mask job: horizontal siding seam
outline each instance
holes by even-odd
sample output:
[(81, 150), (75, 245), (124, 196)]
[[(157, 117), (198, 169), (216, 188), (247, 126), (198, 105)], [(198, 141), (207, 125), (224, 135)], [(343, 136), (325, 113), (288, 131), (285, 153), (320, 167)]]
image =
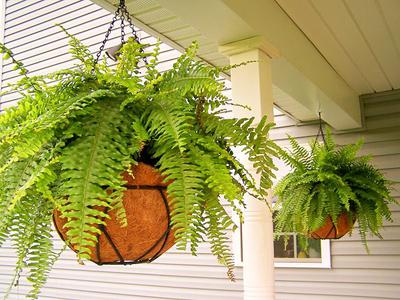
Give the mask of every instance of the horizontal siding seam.
[[(236, 293), (240, 293), (243, 291), (241, 290), (237, 290), (215, 289), (210, 289), (209, 287), (199, 288), (186, 287), (178, 286), (166, 286), (162, 285), (144, 284), (133, 283), (132, 286), (137, 286), (155, 288), (165, 288), (167, 289), (178, 288), (181, 290), (194, 291), (192, 292), (201, 291), (224, 292), (228, 291), (233, 294)], [(87, 290), (75, 288), (68, 286), (64, 286), (63, 289), (71, 291), (81, 291), (90, 292), (90, 290)], [(116, 293), (115, 290), (111, 290), (111, 292), (107, 292), (107, 294), (123, 295), (127, 295), (126, 294), (120, 293)], [(24, 283), (20, 283), (19, 286), (22, 287), (29, 287), (30, 285)], [(107, 285), (119, 285), (119, 283), (117, 283), (107, 282)], [(46, 286), (46, 287), (51, 288), (55, 288), (49, 282)], [(64, 278), (53, 278), (56, 279), (60, 279), (65, 280)], [(126, 286), (127, 285), (125, 281), (124, 286)], [(87, 280), (88, 282), (92, 282), (93, 283), (92, 281)], [(132, 296), (134, 295), (130, 294), (128, 295)]]
[[(17, 37), (14, 39), (9, 39), (9, 37), (22, 32), (26, 29), (22, 29), (21, 31), (17, 31), (7, 35), (8, 43), (9, 43), (16, 42), (14, 41), (21, 39)], [(37, 34), (43, 32), (54, 26), (50, 24), (49, 25), (49, 26), (43, 29), (38, 30), (31, 33), (31, 35)], [(77, 20), (81, 18), (81, 16), (76, 16), (78, 17), (71, 18), (64, 22), (63, 25), (67, 24), (68, 22)], [(94, 12), (98, 12), (102, 11), (101, 8), (97, 8), (91, 12), (92, 13)], [(68, 30), (72, 28), (77, 27), (75, 26), (69, 27), (65, 26), (66, 29)], [(106, 14), (104, 15), (97, 17), (99, 18), (94, 18), (93, 20), (106, 16)], [(70, 11), (69, 14), (72, 13), (77, 12), (75, 11)], [(82, 23), (77, 25), (84, 25), (85, 22)], [(91, 13), (87, 14), (83, 15), (86, 16)]]
[[(53, 21), (58, 18), (69, 14), (72, 11), (67, 11), (69, 12), (66, 12), (50, 19), (42, 22), (38, 22), (35, 26), (36, 26), (47, 23), (51, 21)], [(24, 29), (23, 27), (22, 29), (12, 33), (13, 34), (7, 34), (7, 30), (11, 29), (13, 27), (6, 27), (6, 32), (5, 37), (7, 38), (12, 35), (18, 33), (25, 30)], [(79, 9), (89, 7), (95, 4), (89, 4), (87, 5), (82, 7)]]
[[(39, 9), (33, 10), (29, 10), (26, 14), (22, 14), (18, 16), (14, 16), (14, 18), (12, 15), (17, 13), (21, 11), (20, 10), (16, 10), (11, 12), (12, 13), (7, 13), (6, 25), (7, 27), (7, 22), (15, 20), (17, 20), (30, 14), (38, 11), (39, 10), (45, 9), (56, 4), (62, 2), (60, 1), (56, 2), (43, 5), (41, 5)], [(25, 6), (24, 9), (41, 3), (42, 2), (44, 1), (40, 0), (34, 3), (29, 3), (29, 5)]]
[[(68, 7), (79, 3), (83, 1), (80, 0), (75, 0), (75, 2), (69, 3), (64, 6), (56, 8), (56, 9), (44, 12), (43, 13), (43, 14), (36, 15), (33, 19), (29, 19), (25, 21), (11, 25), (11, 26), (6, 24), (12, 21), (16, 20), (17, 19), (6, 20), (6, 23), (5, 25), (8, 30), (18, 26), (20, 26), (26, 23), (30, 22), (35, 19), (46, 16), (46, 15), (60, 11), (60, 10), (68, 8)], [(48, 7), (61, 3), (67, 3), (64, 1), (60, 1), (58, 2), (57, 2), (47, 6)], [(40, 7), (38, 10), (30, 12), (31, 13), (36, 12), (42, 10), (42, 8), (47, 8), (45, 7)], [(85, 7), (86, 7), (94, 4), (90, 3), (86, 6), (82, 6)], [(43, 22), (47, 22), (49, 20), (47, 20)], [(25, 16), (26, 15), (22, 15), (21, 17)]]
[[(26, 0), (21, 0), (12, 4), (9, 4), (5, 7), (8, 9), (23, 2), (26, 2)], [(30, 6), (36, 4), (38, 2), (42, 2), (46, 0), (37, 0), (39, 1), (27, 4), (27, 6)], [(10, 2), (9, 0), (8, 2)]]

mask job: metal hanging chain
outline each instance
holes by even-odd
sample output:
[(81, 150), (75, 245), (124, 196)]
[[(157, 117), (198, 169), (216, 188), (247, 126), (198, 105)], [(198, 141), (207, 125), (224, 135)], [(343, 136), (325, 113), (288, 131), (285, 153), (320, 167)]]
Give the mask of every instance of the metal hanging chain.
[[(131, 29), (134, 40), (139, 44), (140, 44), (140, 39), (135, 28), (128, 11), (124, 0), (121, 0), (122, 4), (121, 9), (121, 16), (125, 17), (126, 21), (127, 19), (128, 24)], [(124, 41), (124, 35), (125, 37), (124, 29), (124, 25), (121, 21), (121, 34), (122, 44)], [(147, 57), (143, 56), (142, 58), (144, 62), (146, 65), (148, 64)], [(140, 52), (143, 53), (145, 49), (141, 48), (140, 48)]]
[(93, 67), (93, 71), (94, 69), (94, 68), (97, 64), (100, 58), (101, 54), (104, 50), (106, 42), (107, 42), (110, 35), (112, 31), (114, 24), (116, 21), (119, 15), (120, 11), (120, 7), (119, 6), (117, 10), (115, 13), (113, 18), (105, 35), (105, 37), (100, 47), (98, 52), (97, 52)]
[[(116, 11), (107, 31), (105, 35), (105, 37), (100, 47), (98, 52), (97, 52), (93, 67), (93, 72), (95, 67), (98, 63), (100, 59), (100, 57), (103, 51), (111, 33), (115, 23), (119, 17), (121, 23), (121, 43), (124, 44), (125, 42), (125, 19), (132, 31), (132, 34), (134, 38), (137, 43), (140, 43), (138, 35), (136, 30), (135, 29), (133, 24), (129, 13), (125, 4), (125, 0), (120, 0), (119, 5)], [(140, 51), (143, 52), (143, 50)]]
[(121, 44), (124, 44), (125, 42), (125, 31), (124, 16), (122, 13), (120, 17), (121, 23)]
[[(122, 13), (125, 17), (128, 22), (129, 27), (131, 28), (132, 34), (133, 35), (136, 42), (140, 43), (140, 40), (137, 33), (136, 29), (135, 29), (129, 13), (125, 4), (121, 8)], [(123, 2), (125, 1), (120, 1)]]
[(323, 142), (326, 147), (327, 144), (323, 128), (321, 113), (319, 110), (319, 129), (314, 142), (312, 149), (314, 149), (319, 137), (321, 137)]

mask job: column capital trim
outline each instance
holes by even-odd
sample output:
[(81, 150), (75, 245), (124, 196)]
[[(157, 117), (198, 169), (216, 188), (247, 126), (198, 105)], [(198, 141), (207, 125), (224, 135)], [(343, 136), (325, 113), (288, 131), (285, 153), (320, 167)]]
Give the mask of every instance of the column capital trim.
[(280, 56), (280, 53), (278, 49), (272, 45), (264, 38), (260, 36), (256, 36), (233, 42), (223, 45), (219, 46), (219, 52), (224, 55), (228, 57), (238, 54), (246, 52), (251, 50), (258, 49), (262, 51), (271, 58), (276, 58)]

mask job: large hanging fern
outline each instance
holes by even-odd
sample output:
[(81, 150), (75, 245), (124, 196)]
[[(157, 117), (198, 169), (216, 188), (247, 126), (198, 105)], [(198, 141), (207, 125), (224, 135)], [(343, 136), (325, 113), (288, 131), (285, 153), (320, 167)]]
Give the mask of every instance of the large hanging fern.
[(291, 153), (280, 151), (281, 158), (293, 169), (275, 186), (275, 193), (278, 198), (276, 205), (277, 210), (275, 232), (298, 232), (305, 235), (318, 229), (325, 223), (327, 217), (330, 216), (335, 224), (342, 212), (347, 212), (349, 219), (357, 218), (360, 236), (367, 250), (366, 236), (367, 232), (380, 237), (379, 230), (384, 219), (391, 221), (391, 214), (388, 205), (397, 201), (390, 195), (390, 182), (386, 180), (381, 172), (369, 163), (369, 157), (363, 156), (358, 157), (357, 153), (362, 145), (362, 141), (341, 147), (336, 147), (329, 130), (324, 143), (310, 142), (310, 150), (302, 146), (293, 138), (289, 138), (292, 149)]
[[(10, 56), (24, 78), (10, 88), (21, 92), (22, 98), (17, 106), (0, 115), (0, 243), (9, 238), (14, 241), (18, 251), (17, 276), (24, 267), (29, 269), (28, 279), (33, 281), (33, 289), (28, 297), (37, 298), (40, 287), (45, 283), (46, 277), (56, 257), (50, 239), (50, 222), (52, 211), (57, 208), (67, 220), (67, 242), (74, 245), (79, 261), (89, 258), (99, 234), (98, 224), (106, 225), (104, 219), (108, 217), (101, 208), (117, 211), (121, 226), (126, 226), (126, 220), (122, 198), (125, 183), (121, 174), (137, 161), (144, 147), (157, 163), (157, 167), (170, 183), (167, 190), (171, 201), (171, 221), (178, 247), (183, 250), (189, 247), (194, 255), (199, 243), (206, 239), (210, 241), (212, 252), (232, 275), (233, 261), (226, 232), (235, 226), (220, 202), (226, 200), (240, 216), (242, 210), (244, 193), (248, 192), (260, 199), (264, 199), (270, 186), (273, 166), (271, 157), (276, 155), (278, 148), (267, 136), (272, 125), (264, 117), (257, 125), (252, 118), (227, 118), (225, 112), (232, 103), (223, 95), (224, 85), (219, 79), (221, 70), (195, 60), (196, 44), (192, 45), (177, 61), (171, 69), (161, 74), (157, 69), (159, 47), (150, 53), (133, 39), (124, 44), (116, 66), (108, 67), (105, 59), (93, 69), (94, 61), (87, 48), (70, 35), (71, 54), (80, 62), (73, 70), (63, 70), (43, 76), (30, 77), (22, 64), (12, 58), (12, 52), (1, 45), (0, 50)], [(234, 154), (235, 147), (242, 149), (261, 178), (260, 183), (256, 181)], [(143, 57), (147, 57), (149, 64), (143, 65)]]

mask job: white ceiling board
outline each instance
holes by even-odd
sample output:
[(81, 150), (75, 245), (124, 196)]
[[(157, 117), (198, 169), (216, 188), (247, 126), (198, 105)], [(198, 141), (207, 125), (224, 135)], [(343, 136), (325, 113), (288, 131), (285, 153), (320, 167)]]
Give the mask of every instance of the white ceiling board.
[[(290, 19), (274, 0), (221, 0), (232, 10), (236, 13), (253, 28), (257, 28), (257, 33), (277, 48), (281, 54), (294, 69), (301, 74), (312, 83), (328, 97), (322, 99), (318, 99), (318, 93), (309, 102), (314, 103), (320, 101), (325, 101), (332, 102), (333, 106), (325, 102), (326, 107), (336, 107), (338, 110), (327, 110), (325, 116), (325, 120), (334, 127), (340, 129), (356, 128), (361, 126), (361, 116), (358, 95), (338, 74), (327, 62), (326, 60), (298, 27)], [(271, 73), (274, 74), (277, 70), (273, 68)], [(291, 96), (298, 100), (296, 96), (292, 95)]]
[(310, 40), (344, 80), (359, 94), (365, 94), (374, 92), (371, 86), (357, 66), (350, 57), (348, 53), (340, 43), (327, 25), (325, 21), (312, 5), (309, 0), (300, 1), (286, 0), (276, 0), (279, 4), (296, 24), (297, 24)]
[(337, 0), (333, 1), (319, 0), (275, 0), (285, 11), (344, 80), (355, 90), (360, 94), (383, 91), (400, 88), (400, 0)]
[[(136, 17), (142, 20), (146, 20), (147, 25), (148, 24), (152, 24), (156, 22), (164, 21), (165, 20), (169, 20), (175, 16), (172, 13), (165, 9), (161, 8), (156, 8), (149, 10), (148, 10), (134, 15)], [(134, 8), (130, 10), (134, 11)]]
[(173, 39), (177, 41), (189, 38), (190, 40), (193, 36), (193, 40), (197, 39), (195, 38), (201, 35), (200, 34), (200, 33), (191, 27), (189, 26), (190, 27), (179, 28), (181, 29), (172, 30), (169, 32), (167, 32)]
[[(391, 35), (381, 8), (376, 0), (346, 0), (346, 3), (358, 25), (369, 46), (372, 50), (378, 62), (390, 83), (391, 87), (396, 89), (400, 87), (400, 54), (397, 50)], [(398, 14), (398, 18), (400, 18), (400, 8), (399, 6)], [(396, 2), (400, 5), (400, 1)]]
[[(218, 52), (218, 46), (256, 36), (261, 36), (269, 43), (283, 51), (285, 59), (289, 64), (293, 64), (293, 68), (287, 68), (298, 78), (298, 82), (309, 82), (308, 86), (302, 90), (297, 83), (297, 89), (290, 89), (290, 81), (278, 85), (274, 82), (275, 86), (289, 90), (284, 91), (289, 97), (281, 97), (282, 93), (274, 95), (277, 104), (293, 115), (300, 120), (307, 120), (317, 117), (318, 102), (333, 102), (331, 103), (322, 103), (320, 107), (329, 108), (329, 114), (325, 114), (326, 121), (336, 128), (342, 129), (353, 128), (361, 126), (361, 115), (359, 105), (358, 94), (346, 82), (329, 64), (316, 48), (290, 19), (274, 0), (208, 0), (196, 1), (174, 0), (135, 0), (127, 1), (129, 11), (137, 25), (153, 35), (158, 36), (165, 42), (180, 50), (190, 45), (193, 40), (200, 41), (200, 57), (210, 63), (218, 65), (225, 65), (229, 63), (228, 58)], [(113, 7), (109, 4), (115, 0), (92, 0), (97, 3), (112, 11)], [(277, 77), (287, 81), (290, 76), (283, 76), (281, 71)]]
[(360, 30), (359, 24), (354, 19), (344, 1), (311, 0), (311, 1), (315, 8), (320, 14), (326, 22), (332, 32), (350, 56), (351, 58), (367, 79), (371, 84), (374, 91), (383, 91), (392, 89), (392, 88), (382, 68), (376, 58), (367, 41)]
[(166, 34), (173, 31), (178, 30), (189, 27), (188, 25), (183, 23), (179, 18), (175, 17), (171, 17), (171, 18), (158, 21), (154, 22), (151, 24), (148, 25), (153, 26), (157, 26), (161, 33)]
[[(163, 41), (168, 43), (170, 41), (180, 46), (179, 50), (188, 47), (193, 41), (197, 41), (200, 47), (199, 56), (204, 60), (212, 64), (216, 60), (225, 65), (229, 63), (227, 59), (216, 51), (217, 47), (216, 43), (200, 33), (195, 27), (191, 26), (180, 17), (164, 7), (156, 0), (136, 0), (132, 1), (127, 1), (128, 10), (132, 14), (134, 18), (145, 24), (153, 30), (153, 34), (157, 36), (162, 35), (168, 39)], [(215, 51), (204, 51), (203, 48), (209, 49), (211, 46)]]
[(400, 53), (400, 0), (379, 0), (377, 4), (384, 18), (384, 20), (388, 28), (391, 39), (396, 48), (396, 53)]
[[(125, 1), (127, 6), (132, 8), (135, 9), (135, 15), (138, 14), (151, 10), (153, 10), (157, 8), (161, 8), (161, 7), (158, 2), (157, 2), (153, 0), (127, 0), (129, 1)], [(114, 5), (117, 5), (118, 1), (110, 1), (108, 2), (113, 2)]]
[[(161, 5), (168, 8), (181, 18), (185, 23), (190, 24), (195, 28), (202, 32), (204, 36), (215, 41), (220, 45), (246, 38), (256, 35), (256, 31), (245, 22), (234, 12), (229, 9), (221, 0), (182, 1), (159, 0), (158, 1)], [(190, 1), (190, 8), (192, 13), (188, 14), (187, 6)], [(208, 7), (208, 11), (204, 13), (204, 7)]]

